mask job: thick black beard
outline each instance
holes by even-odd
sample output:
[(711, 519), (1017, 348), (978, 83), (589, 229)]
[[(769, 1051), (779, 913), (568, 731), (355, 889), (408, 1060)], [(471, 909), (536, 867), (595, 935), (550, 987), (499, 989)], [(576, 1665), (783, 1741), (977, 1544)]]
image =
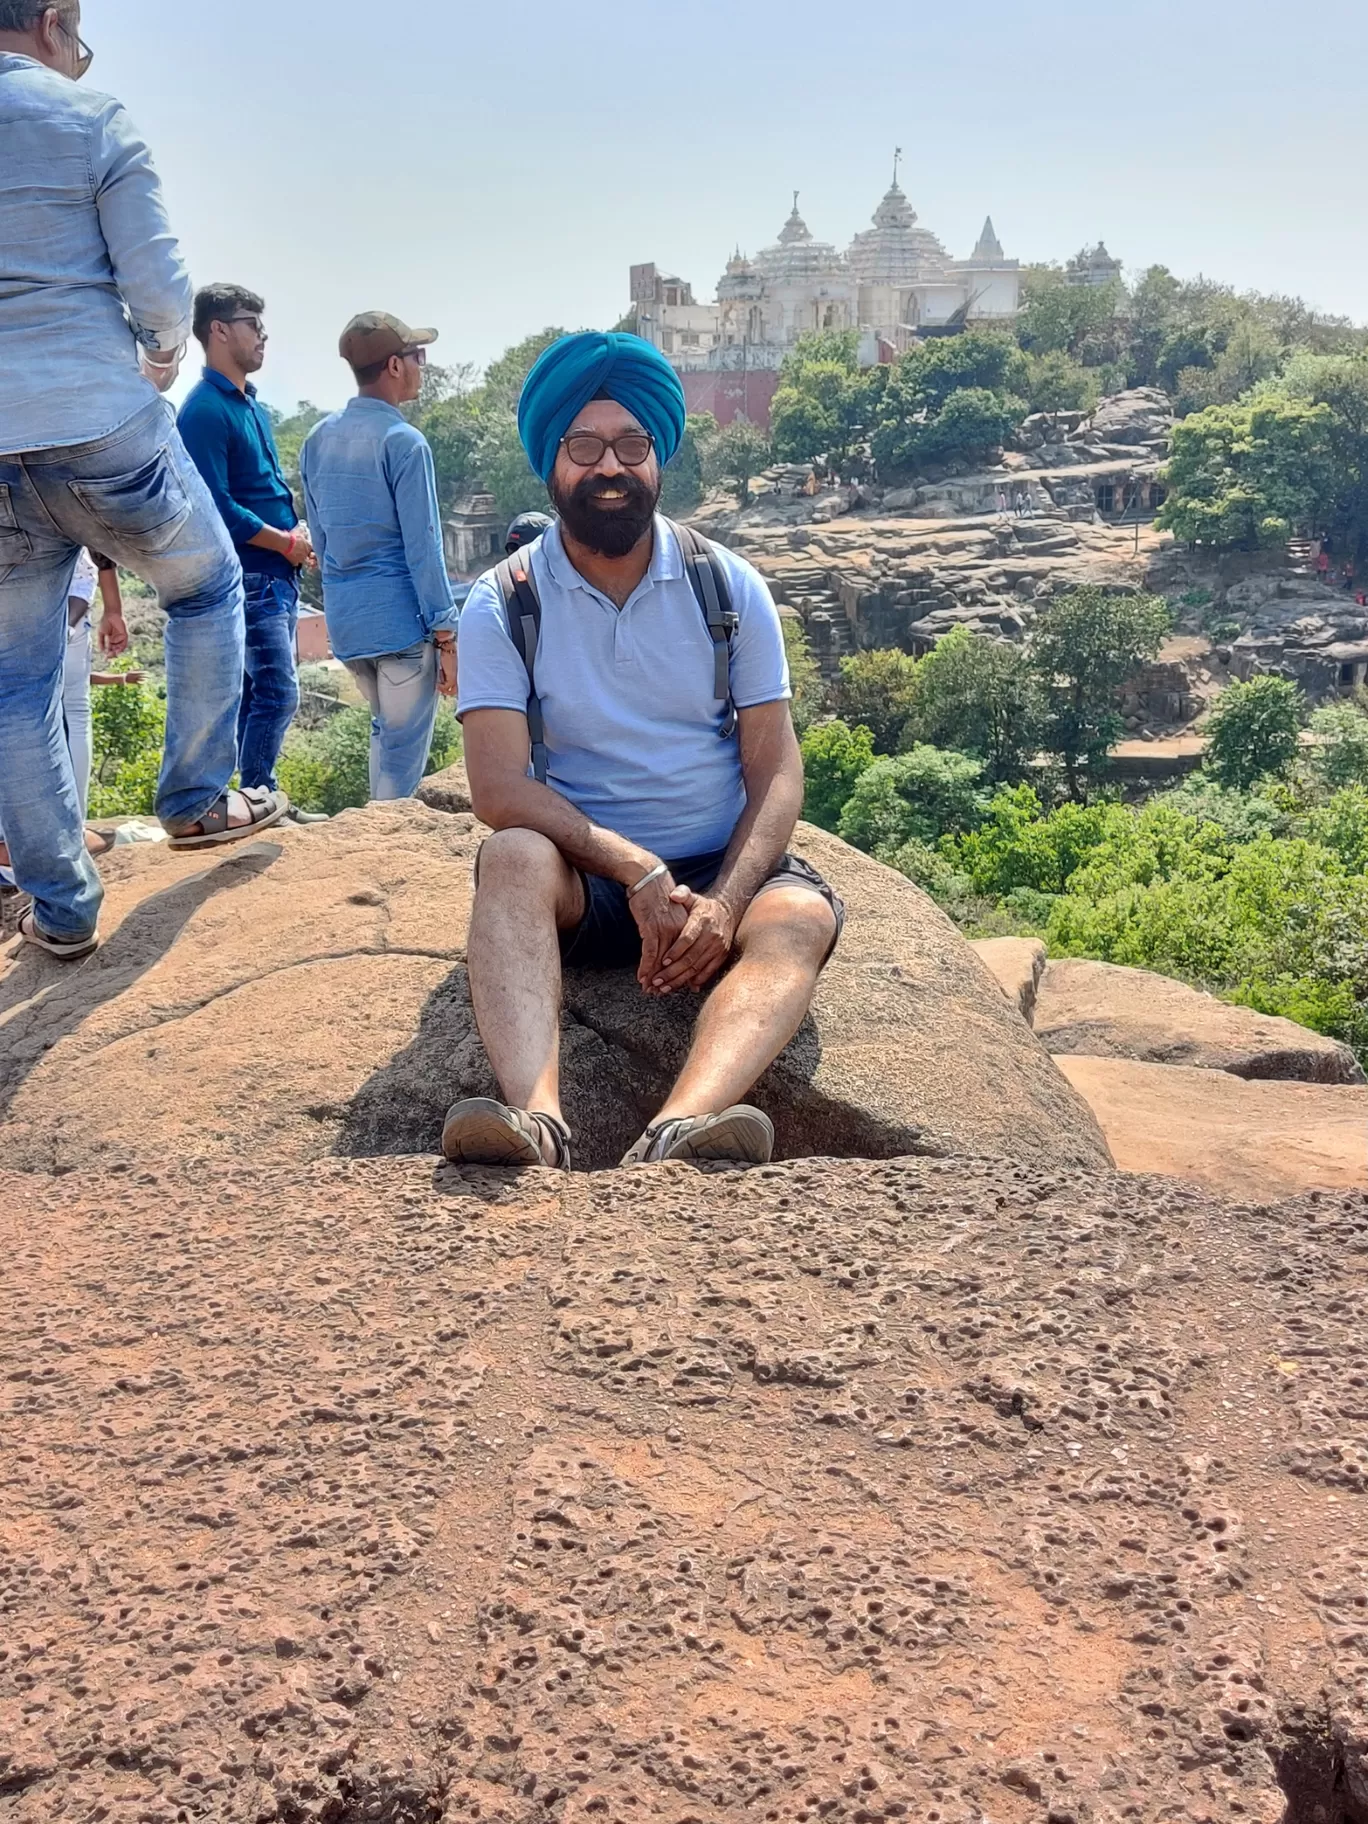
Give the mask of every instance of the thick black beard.
[[(597, 474), (586, 476), (569, 492), (558, 487), (553, 479), (549, 492), (567, 533), (593, 553), (609, 559), (627, 556), (649, 529), (661, 494), (660, 482), (652, 489), (636, 475), (627, 471), (611, 481)], [(625, 489), (628, 497), (625, 506), (604, 510), (595, 503), (599, 491), (608, 486)]]

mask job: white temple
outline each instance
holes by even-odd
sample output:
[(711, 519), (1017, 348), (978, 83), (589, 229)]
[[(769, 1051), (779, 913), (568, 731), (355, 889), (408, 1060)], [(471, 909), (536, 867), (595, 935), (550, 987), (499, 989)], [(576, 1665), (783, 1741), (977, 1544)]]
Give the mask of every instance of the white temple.
[(864, 364), (892, 358), (923, 332), (1014, 319), (1020, 304), (1019, 262), (1006, 259), (989, 218), (969, 259), (953, 260), (935, 235), (923, 227), (898, 182), (896, 158), (893, 182), (874, 213), (871, 227), (856, 234), (843, 255), (832, 243), (816, 240), (798, 210), (798, 196), (776, 242), (748, 258), (735, 252), (718, 284), (713, 304), (695, 302), (690, 284), (648, 263), (631, 267), (631, 300), (639, 333), (655, 344), (678, 369), (777, 369), (789, 348), (803, 332), (826, 329), (859, 331)]

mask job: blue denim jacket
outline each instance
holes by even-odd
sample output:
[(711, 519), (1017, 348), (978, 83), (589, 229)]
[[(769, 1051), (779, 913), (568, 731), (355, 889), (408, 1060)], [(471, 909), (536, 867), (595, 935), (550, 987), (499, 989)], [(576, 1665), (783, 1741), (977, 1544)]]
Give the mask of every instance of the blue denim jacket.
[(184, 344), (190, 332), (193, 288), (167, 217), (161, 187), (145, 144), (117, 100), (78, 85), (23, 56), (0, 52), (0, 452), (11, 453), (91, 442), (122, 426), (157, 395), (138, 369), (137, 344), (164, 351)]
[(424, 436), (395, 408), (380, 399), (357, 397), (313, 428), (300, 451), (300, 472), (305, 495), (305, 515), (319, 563), (330, 644), (338, 659), (368, 658), (403, 651), (442, 628), (456, 628), (457, 612), (445, 564), (432, 455)]

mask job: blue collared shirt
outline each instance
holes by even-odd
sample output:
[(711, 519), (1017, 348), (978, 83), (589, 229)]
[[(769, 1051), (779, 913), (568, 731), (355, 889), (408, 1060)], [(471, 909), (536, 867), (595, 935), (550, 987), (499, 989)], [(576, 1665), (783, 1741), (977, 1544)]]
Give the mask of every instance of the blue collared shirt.
[(247, 381), (245, 394), (218, 371), (205, 366), (202, 379), (187, 396), (178, 414), (178, 427), (190, 455), (208, 487), (246, 571), (292, 579), (296, 570), (282, 554), (249, 545), (249, 541), (266, 526), (288, 533), (298, 522), (293, 495), (283, 475), (268, 415), (259, 402), (255, 386)]
[[(526, 550), (543, 608), (535, 669), (548, 753), (547, 782), (591, 819), (666, 858), (679, 859), (726, 848), (746, 803), (738, 740), (721, 736), (726, 706), (715, 697), (714, 650), (706, 621), (688, 581), (678, 539), (659, 516), (648, 573), (621, 609), (586, 581), (567, 555), (558, 522)], [(460, 716), (485, 707), (526, 711), (528, 680), (525, 665), (512, 641), (498, 586), (490, 572), (476, 581), (461, 611), (458, 664)], [(730, 689), (738, 710), (791, 696), (781, 622), (766, 583), (747, 561), (718, 546), (738, 624), (731, 650)]]
[(396, 408), (379, 399), (358, 396), (313, 428), (302, 447), (300, 460), (306, 515), (319, 563), (330, 644), (337, 657), (346, 660), (402, 651), (441, 629), (455, 629), (458, 617), (445, 564), (433, 461), (426, 439)]
[(181, 346), (190, 334), (193, 288), (165, 211), (161, 187), (146, 146), (118, 101), (70, 81), (27, 57), (0, 52), (0, 451), (6, 454), (90, 442), (120, 427), (157, 396), (138, 368), (138, 344), (164, 352)]

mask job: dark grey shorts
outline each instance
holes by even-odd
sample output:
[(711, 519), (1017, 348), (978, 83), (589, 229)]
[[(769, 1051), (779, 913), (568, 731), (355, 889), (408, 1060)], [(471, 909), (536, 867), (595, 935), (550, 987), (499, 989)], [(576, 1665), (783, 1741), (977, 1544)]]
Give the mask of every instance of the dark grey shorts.
[[(561, 958), (567, 966), (596, 968), (637, 967), (641, 954), (640, 934), (628, 904), (626, 888), (613, 880), (580, 872), (585, 894), (585, 911), (576, 928), (560, 933)], [(784, 854), (758, 893), (778, 885), (804, 887), (823, 896), (837, 920), (831, 951), (839, 940), (846, 914), (843, 902), (812, 864), (797, 855)], [(712, 886), (722, 866), (725, 850), (667, 862), (674, 881), (704, 895)]]

